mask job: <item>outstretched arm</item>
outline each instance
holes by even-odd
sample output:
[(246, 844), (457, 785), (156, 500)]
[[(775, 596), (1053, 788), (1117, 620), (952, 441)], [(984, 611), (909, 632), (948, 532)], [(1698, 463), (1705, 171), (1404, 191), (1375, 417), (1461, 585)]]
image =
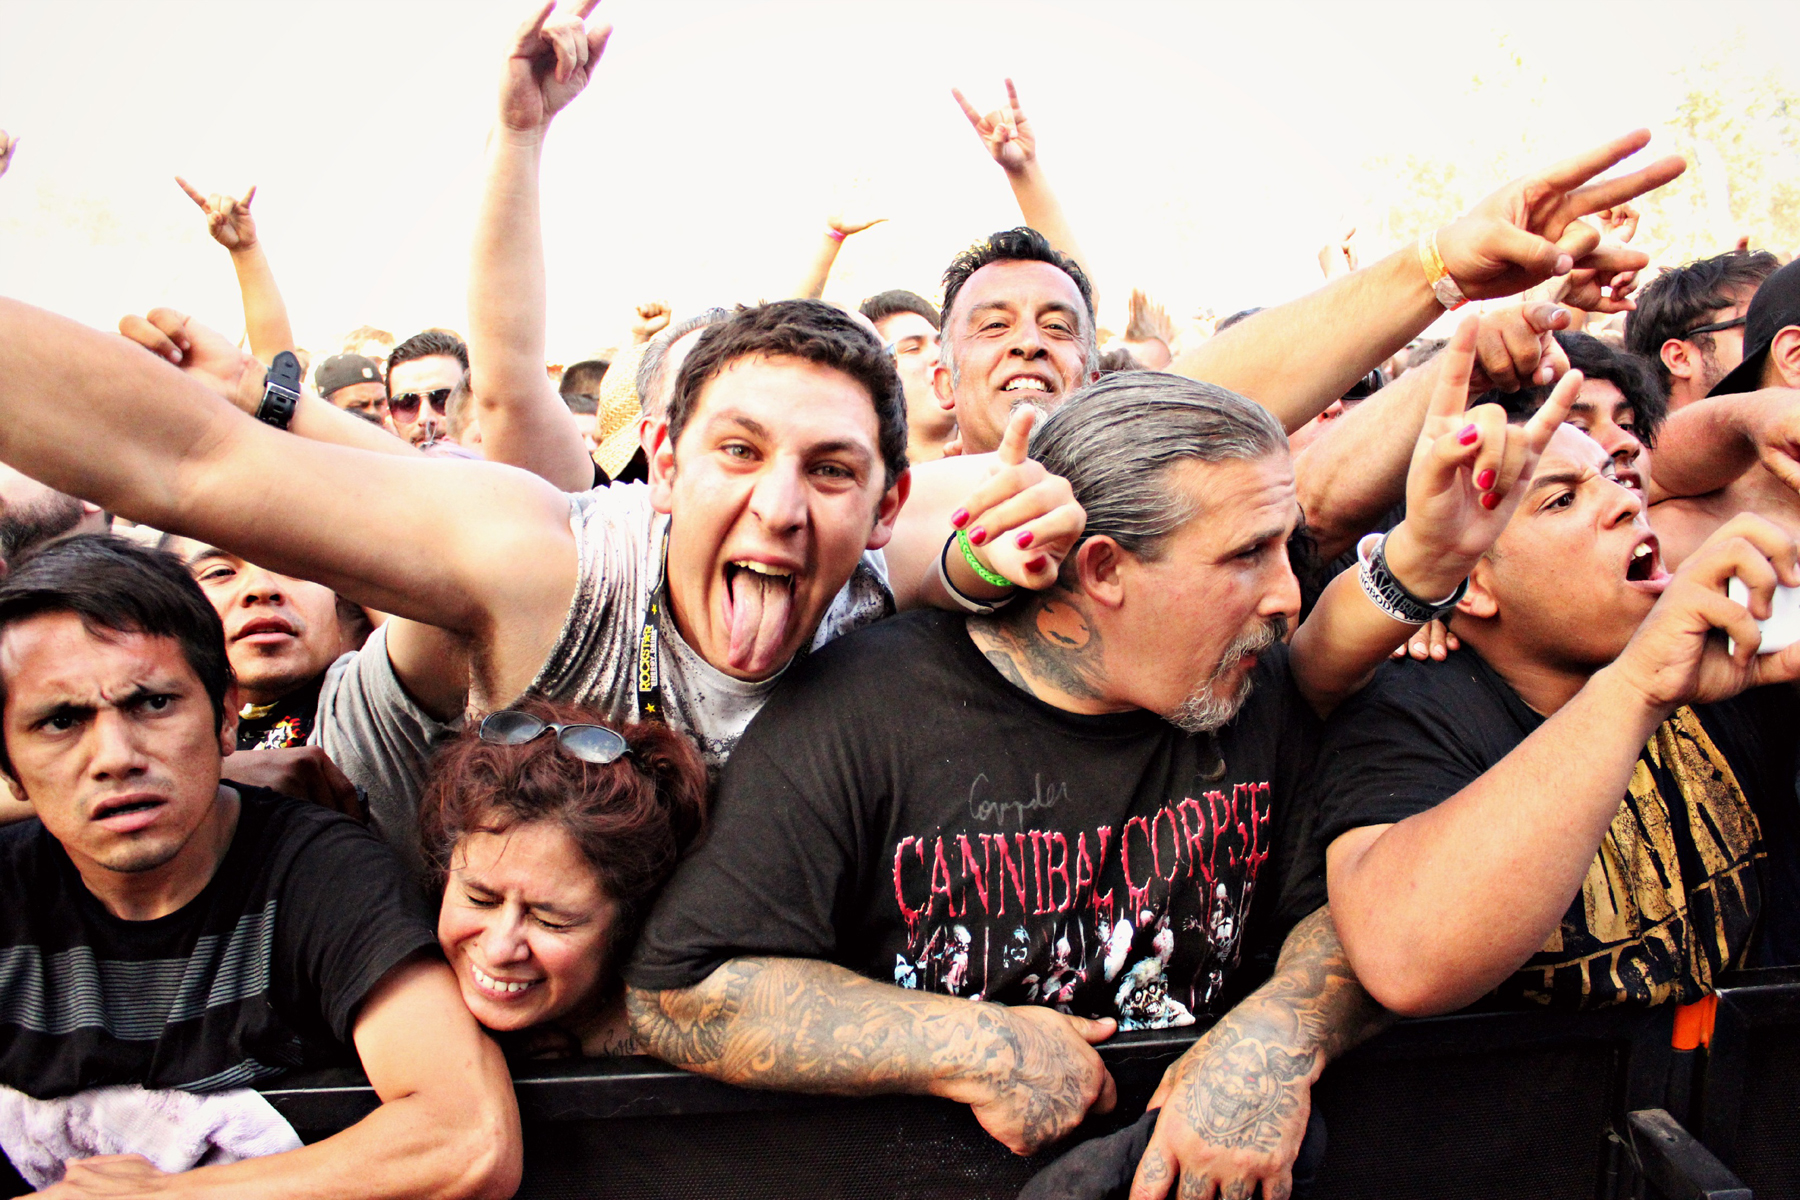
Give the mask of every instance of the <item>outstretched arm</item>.
[(0, 300), (0, 459), (54, 487), (142, 523), (217, 545), (283, 574), (314, 580), (365, 606), (462, 633), (480, 642), (494, 687), (515, 694), (530, 683), (562, 624), (577, 572), (565, 496), (533, 476), (491, 464), (359, 451), (289, 436), (240, 412), (199, 383), (130, 343), (10, 300)]
[[(1509, 426), (1499, 405), (1484, 405), (1464, 413), (1479, 321), (1472, 316), (1464, 321), (1442, 353), (1425, 422), (1416, 440), (1407, 479), (1407, 515), (1386, 537), (1384, 551), (1389, 570), (1408, 593), (1424, 602), (1447, 601), (1496, 538), (1519, 501), (1539, 455), (1567, 414), (1580, 386), (1580, 372), (1569, 372), (1526, 426)], [(1319, 716), (1327, 715), (1347, 696), (1360, 689), (1383, 661), (1418, 627), (1390, 616), (1373, 602), (1356, 571), (1345, 571), (1331, 582), (1293, 640), (1290, 667), (1297, 685)]]
[(1778, 389), (1714, 396), (1691, 403), (1672, 415), (1659, 432), (1651, 462), (1653, 484), (1652, 500), (1703, 495), (1725, 488), (1759, 461), (1787, 486), (1800, 492), (1800, 390)]
[(863, 231), (887, 219), (882, 217), (864, 221), (839, 215), (828, 219), (807, 272), (793, 293), (796, 298), (816, 299), (821, 297), (843, 242), (849, 236)]
[[(1006, 175), (1026, 225), (1043, 234), (1056, 249), (1072, 258), (1093, 281), (1093, 274), (1090, 263), (1078, 243), (1066, 215), (1037, 157), (1034, 130), (1022, 109), (1014, 82), (1009, 78), (1005, 81), (1008, 105), (982, 116), (957, 89), (952, 89), (953, 95), (988, 151)], [(1098, 288), (1094, 289), (1096, 309), (1098, 305)]]
[[(1328, 878), (1337, 926), (1363, 983), (1382, 1004), (1405, 1015), (1427, 1015), (1465, 1006), (1497, 986), (1545, 944), (1580, 888), (1652, 732), (1680, 704), (1719, 700), (1749, 687), (1800, 676), (1800, 644), (1762, 658), (1753, 653), (1760, 639), (1752, 615), (1767, 614), (1775, 583), (1800, 584), (1794, 537), (1763, 519), (1745, 513), (1723, 527), (1677, 573), (1626, 649), (1499, 763), (1443, 802), (1393, 825), (1366, 826), (1339, 835), (1328, 848)], [(1751, 612), (1727, 599), (1726, 582), (1734, 574), (1753, 590)], [(1715, 628), (1737, 640), (1731, 655)]]
[(243, 300), (247, 336), (253, 357), (267, 367), (278, 353), (296, 348), (288, 313), (259, 238), (250, 209), (257, 188), (253, 185), (240, 200), (225, 193), (203, 196), (178, 175), (175, 182), (207, 215), (210, 235), (230, 252)]
[(1207, 1196), (1215, 1186), (1221, 1197), (1251, 1197), (1260, 1182), (1265, 1197), (1286, 1197), (1291, 1187), (1291, 1171), (1306, 1130), (1313, 1085), (1329, 1062), (1387, 1027), (1394, 1017), (1375, 1003), (1355, 978), (1326, 907), (1297, 923), (1284, 942), (1274, 976), (1218, 1022), (1169, 1068), (1148, 1107), (1162, 1110), (1134, 1180), (1129, 1200), (1162, 1200), (1180, 1182), (1179, 1196)]
[(382, 1103), (374, 1112), (335, 1136), (290, 1152), (165, 1176), (136, 1155), (73, 1163), (68, 1177), (45, 1194), (57, 1200), (141, 1194), (274, 1200), (299, 1196), (353, 1195), (370, 1198), (433, 1197), (504, 1200), (516, 1191), (523, 1162), (518, 1110), (502, 1053), (467, 1014), (449, 969), (440, 961), (417, 960), (393, 969), (372, 992), (356, 1022), (353, 1039), (370, 1082)]
[(595, 469), (572, 418), (546, 375), (546, 283), (539, 192), (539, 171), (543, 140), (553, 116), (584, 90), (610, 36), (610, 25), (587, 29), (584, 22), (599, 0), (586, 0), (573, 15), (550, 22), (553, 0), (518, 30), (503, 73), (498, 120), (488, 140), (486, 173), (472, 256), (468, 300), (471, 385), (486, 458), (533, 471), (568, 492), (592, 488)]
[(818, 960), (784, 958), (741, 958), (728, 961), (695, 987), (658, 992), (628, 988), (627, 1004), (637, 1041), (652, 1054), (677, 1066), (741, 1086), (837, 1094), (911, 1093), (935, 1095), (970, 1104), (984, 1128), (1017, 1153), (1028, 1154), (1070, 1132), (1090, 1110), (1109, 1111), (1114, 1099), (1113, 1082), (1091, 1045), (1112, 1034), (1115, 1023), (1067, 1016), (1048, 1008), (1012, 1007), (902, 989)]
[[(1409, 246), (1368, 267), (1334, 280), (1314, 293), (1255, 315), (1180, 355), (1171, 370), (1232, 389), (1265, 405), (1291, 432), (1315, 416), (1354, 383), (1420, 333), (1445, 310), (1434, 294), (1418, 246)], [(1593, 270), (1595, 296), (1578, 298), (1590, 311), (1618, 311), (1633, 304), (1628, 298), (1599, 299), (1598, 284), (1625, 280), (1648, 263), (1648, 255), (1617, 245), (1601, 245), (1599, 232), (1581, 219), (1666, 183), (1686, 169), (1682, 158), (1668, 157), (1616, 179), (1588, 182), (1649, 143), (1649, 132), (1640, 130), (1503, 187), (1432, 236), (1448, 277), (1469, 300), (1509, 296), (1574, 269)]]

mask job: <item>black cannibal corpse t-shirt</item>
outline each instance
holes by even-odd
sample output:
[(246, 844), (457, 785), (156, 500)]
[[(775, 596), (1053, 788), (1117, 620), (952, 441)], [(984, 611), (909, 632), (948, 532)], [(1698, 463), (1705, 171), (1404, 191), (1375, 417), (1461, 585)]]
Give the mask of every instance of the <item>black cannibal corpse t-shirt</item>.
[[(1678, 709), (1649, 740), (1579, 892), (1545, 946), (1497, 989), (1495, 1000), (1571, 1007), (1695, 1000), (1709, 992), (1718, 973), (1735, 966), (1800, 962), (1800, 814), (1795, 795), (1796, 746), (1800, 744), (1800, 704), (1786, 687), (1769, 687), (1720, 703)], [(1311, 861), (1317, 861), (1333, 839), (1355, 828), (1396, 823), (1449, 799), (1496, 765), (1545, 721), (1477, 653), (1466, 647), (1441, 662), (1404, 660), (1384, 665), (1370, 684), (1331, 716), (1319, 760), (1320, 808)]]
[(1148, 711), (1079, 716), (1043, 703), (1007, 683), (974, 646), (960, 614), (914, 613), (847, 636), (795, 667), (742, 737), (722, 776), (711, 832), (666, 888), (648, 923), (626, 978), (639, 989), (694, 986), (729, 958), (751, 955), (821, 958), (899, 986), (1011, 1004), (1044, 1004), (1089, 1017), (1117, 1016), (1125, 1029), (1183, 1025), (1220, 1005), (1240, 960), (1274, 942), (1324, 898), (1316, 879), (1298, 881), (1283, 899), (1284, 873), (1300, 830), (1299, 787), (1315, 743), (1315, 718), (1290, 681), (1285, 646), (1273, 647), (1254, 668), (1254, 692), (1235, 721), (1215, 735), (1187, 735)]
[(206, 1092), (250, 1085), (295, 1068), (354, 1063), (350, 1037), (358, 1006), (388, 971), (414, 952), (437, 946), (432, 928), (412, 904), (398, 862), (385, 844), (358, 824), (318, 806), (257, 788), (233, 784), (242, 800), (234, 838), (210, 883), (182, 909), (150, 921), (115, 918), (86, 888), (61, 845), (34, 819), (0, 829), (0, 1083), (43, 1100), (116, 1083)]

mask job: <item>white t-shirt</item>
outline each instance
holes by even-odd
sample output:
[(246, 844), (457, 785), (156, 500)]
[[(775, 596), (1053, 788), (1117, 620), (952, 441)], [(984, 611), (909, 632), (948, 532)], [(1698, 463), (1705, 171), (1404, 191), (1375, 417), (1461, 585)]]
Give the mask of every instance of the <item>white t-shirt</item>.
[[(619, 483), (569, 497), (580, 573), (563, 628), (529, 690), (534, 695), (589, 705), (614, 722), (639, 721), (636, 648), (653, 586), (660, 576), (667, 517), (654, 511), (646, 483)], [(424, 873), (416, 845), (416, 812), (431, 751), (454, 736), (461, 722), (435, 722), (402, 689), (387, 656), (385, 630), (379, 628), (360, 651), (343, 657), (327, 672), (313, 738), (354, 783), (367, 792), (373, 824), (419, 875)], [(665, 721), (693, 738), (713, 772), (721, 766), (780, 676), (757, 682), (740, 681), (712, 667), (680, 637), (668, 603), (660, 605), (659, 664)], [(868, 551), (822, 617), (811, 648), (893, 614), (896, 608), (882, 553)]]

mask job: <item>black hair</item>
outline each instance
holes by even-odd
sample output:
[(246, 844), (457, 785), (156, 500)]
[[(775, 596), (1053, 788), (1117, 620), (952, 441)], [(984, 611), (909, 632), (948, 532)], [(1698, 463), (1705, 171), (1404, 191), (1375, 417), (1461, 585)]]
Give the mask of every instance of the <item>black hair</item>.
[[(1637, 308), (1626, 317), (1624, 338), (1626, 349), (1642, 357), (1650, 366), (1666, 392), (1672, 379), (1661, 357), (1661, 348), (1669, 339), (1686, 339), (1687, 330), (1706, 323), (1713, 312), (1736, 305), (1744, 291), (1753, 292), (1781, 265), (1772, 253), (1734, 250), (1662, 272), (1637, 295)], [(1702, 333), (1690, 339), (1704, 351), (1711, 351), (1713, 334)]]
[(470, 366), (467, 347), (459, 337), (445, 330), (431, 329), (414, 335), (393, 348), (386, 360), (386, 373), (390, 397), (392, 393), (391, 377), (394, 367), (405, 362), (436, 356), (454, 357), (466, 373)]
[(1073, 280), (1082, 296), (1088, 319), (1087, 339), (1092, 340), (1097, 323), (1091, 283), (1082, 268), (1070, 257), (1056, 250), (1042, 233), (1028, 227), (1022, 226), (992, 234), (989, 238), (966, 249), (953, 259), (943, 275), (944, 291), (943, 317), (946, 321), (952, 313), (957, 295), (972, 275), (983, 267), (997, 262), (1020, 261), (1044, 262), (1059, 268)]
[(817, 300), (782, 300), (752, 307), (741, 306), (724, 320), (712, 324), (702, 333), (678, 374), (668, 413), (670, 445), (675, 445), (697, 408), (699, 394), (706, 384), (740, 358), (763, 356), (793, 358), (835, 369), (853, 378), (867, 390), (877, 418), (879, 447), (886, 470), (888, 487), (907, 469), (907, 420), (902, 386), (893, 361), (873, 333), (857, 319), (833, 305)]
[[(13, 625), (41, 615), (68, 612), (78, 616), (86, 628), (173, 638), (213, 704), (216, 731), (224, 726), (226, 694), (233, 680), (220, 617), (178, 557), (111, 534), (86, 534), (59, 541), (30, 556), (0, 583), (0, 634)], [(0, 767), (10, 774), (12, 769), (0, 725)], [(5, 679), (0, 675), (0, 711), (5, 710)]]
[(1263, 306), (1255, 306), (1235, 312), (1217, 322), (1214, 327), (1215, 335), (1264, 310)]
[(889, 317), (903, 313), (913, 313), (923, 318), (936, 330), (941, 330), (941, 314), (929, 301), (915, 293), (904, 289), (893, 289), (878, 293), (864, 300), (859, 307), (861, 314), (873, 323), (877, 323)]
[[(1616, 387), (1632, 410), (1635, 424), (1634, 435), (1647, 449), (1653, 446), (1656, 433), (1668, 415), (1667, 394), (1644, 357), (1614, 348), (1594, 337), (1580, 332), (1560, 331), (1553, 334), (1567, 357), (1571, 368), (1580, 371), (1586, 380), (1600, 380)], [(1525, 421), (1546, 401), (1554, 385), (1524, 387), (1513, 393), (1490, 391), (1480, 398), (1482, 403), (1499, 403), (1513, 422)]]
[[(593, 413), (597, 411), (597, 399), (601, 383), (610, 367), (610, 361), (603, 359), (589, 359), (574, 363), (565, 368), (559, 384), (559, 394), (571, 411), (581, 413)], [(577, 401), (584, 401), (584, 407), (577, 407)]]

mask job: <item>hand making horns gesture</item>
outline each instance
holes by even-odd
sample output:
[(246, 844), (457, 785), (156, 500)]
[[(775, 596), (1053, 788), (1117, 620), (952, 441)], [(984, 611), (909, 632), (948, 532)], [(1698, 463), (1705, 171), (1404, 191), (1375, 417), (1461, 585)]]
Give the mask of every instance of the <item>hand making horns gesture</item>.
[(1505, 409), (1490, 403), (1465, 411), (1481, 317), (1472, 316), (1464, 320), (1434, 365), (1437, 372), (1427, 416), (1415, 447), (1407, 481), (1406, 527), (1426, 552), (1469, 563), (1487, 551), (1510, 518), (1539, 457), (1579, 394), (1583, 376), (1577, 371), (1566, 372), (1541, 408), (1522, 426), (1508, 425)]
[(1005, 82), (1009, 107), (997, 109), (983, 116), (969, 102), (961, 91), (953, 87), (952, 93), (974, 130), (982, 139), (990, 155), (1009, 173), (1016, 174), (1023, 171), (1036, 157), (1035, 139), (1028, 119), (1021, 108), (1016, 87), (1010, 77)]
[(182, 190), (207, 216), (209, 232), (213, 239), (230, 251), (247, 250), (256, 245), (257, 237), (255, 223), (249, 209), (257, 188), (253, 184), (240, 200), (226, 193), (203, 196), (179, 175), (175, 180)]
[(1648, 145), (1650, 134), (1641, 128), (1502, 187), (1434, 236), (1443, 266), (1468, 299), (1481, 299), (1512, 295), (1576, 269), (1595, 271), (1594, 295), (1579, 306), (1598, 312), (1618, 312), (1632, 306), (1623, 296), (1600, 297), (1600, 285), (1624, 289), (1649, 260), (1648, 255), (1615, 242), (1602, 245), (1600, 231), (1580, 218), (1603, 212), (1673, 180), (1685, 170), (1686, 161), (1677, 156), (1664, 157), (1634, 172), (1610, 180), (1588, 181)]
[(550, 0), (519, 28), (503, 74), (500, 102), (500, 120), (505, 129), (523, 133), (542, 133), (553, 117), (584, 90), (612, 32), (610, 24), (587, 29), (586, 19), (598, 4), (598, 0), (585, 0), (573, 14), (550, 20), (556, 0)]

